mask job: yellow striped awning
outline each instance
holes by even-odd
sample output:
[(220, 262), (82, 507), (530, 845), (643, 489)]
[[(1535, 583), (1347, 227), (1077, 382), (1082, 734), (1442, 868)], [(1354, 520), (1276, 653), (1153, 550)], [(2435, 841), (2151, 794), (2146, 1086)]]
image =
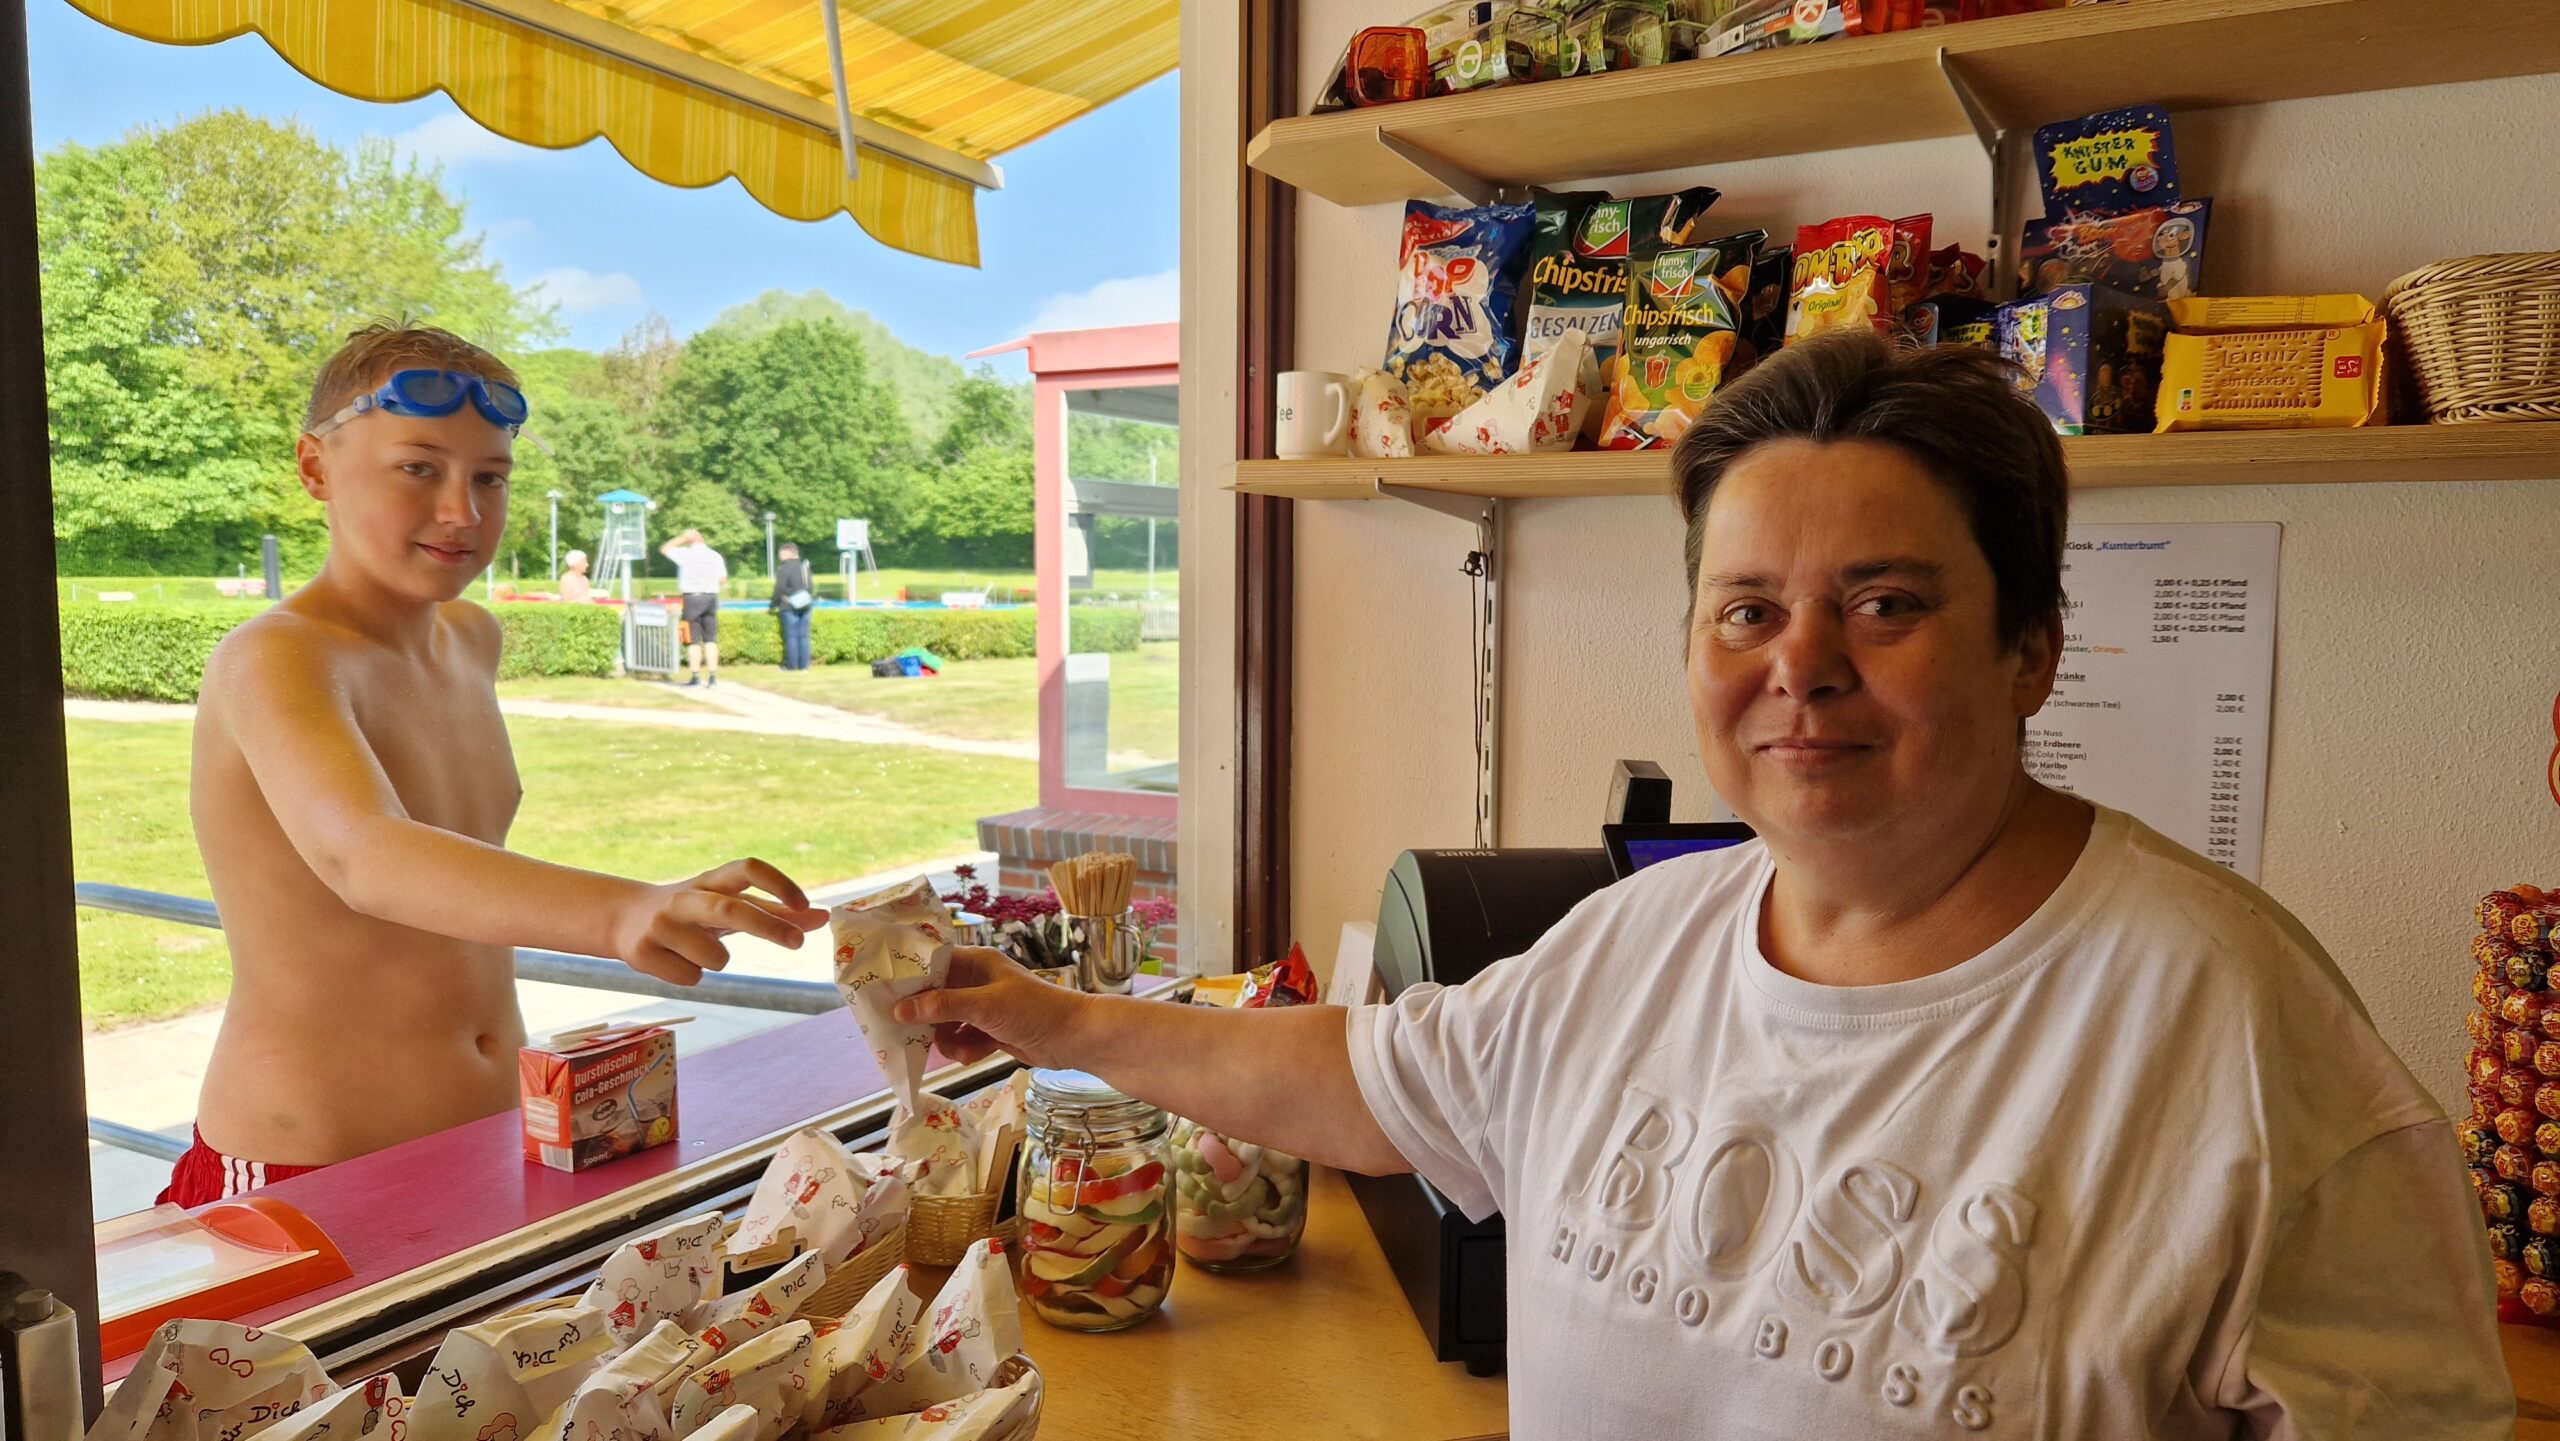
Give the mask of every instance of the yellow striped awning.
[(601, 135), (644, 174), (688, 188), (734, 176), (759, 203), (788, 218), (814, 221), (844, 210), (875, 238), (902, 251), (973, 266), (978, 262), (974, 194), (1003, 183), (991, 160), (1176, 67), (1179, 0), (836, 0), (856, 164), (847, 175), (824, 11), (825, 0), (72, 0), (97, 20), (145, 40), (196, 45), (256, 32), (306, 77), (361, 100), (408, 101), (440, 88), (479, 124), (517, 141), (547, 148), (569, 148)]

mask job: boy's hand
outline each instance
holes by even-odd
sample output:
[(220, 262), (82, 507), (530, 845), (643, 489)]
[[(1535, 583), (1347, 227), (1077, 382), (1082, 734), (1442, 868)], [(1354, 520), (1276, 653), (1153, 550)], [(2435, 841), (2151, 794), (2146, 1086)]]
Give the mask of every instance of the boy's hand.
[(805, 891), (772, 865), (745, 858), (676, 884), (643, 888), (626, 903), (612, 923), (614, 953), (634, 970), (678, 986), (696, 984), (704, 971), (724, 969), (729, 954), (720, 937), (742, 932), (794, 950), (801, 945), (802, 934), (826, 922), (826, 911), (809, 906)]
[(1077, 992), (1039, 979), (997, 950), (962, 946), (953, 950), (945, 986), (913, 995), (896, 1008), (897, 1019), (908, 1024), (933, 1024), (936, 1045), (945, 1056), (962, 1063), (974, 1062), (1000, 1049), (1036, 1067), (1077, 1067), (1080, 1063), (1068, 1038), (1079, 1009), (1090, 999)]

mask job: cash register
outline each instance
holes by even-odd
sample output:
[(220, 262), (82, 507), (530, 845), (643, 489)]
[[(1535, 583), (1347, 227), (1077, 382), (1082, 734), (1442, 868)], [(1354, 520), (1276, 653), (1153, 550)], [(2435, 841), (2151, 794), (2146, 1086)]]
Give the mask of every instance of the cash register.
[[(1494, 962), (1524, 952), (1581, 900), (1643, 866), (1675, 855), (1739, 844), (1752, 833), (1737, 823), (1673, 823), (1668, 820), (1670, 783), (1659, 767), (1640, 761), (1619, 761), (1598, 847), (1405, 851), (1386, 876), (1374, 941), (1374, 965), (1388, 1000), (1420, 982), (1461, 984)], [(1499, 1214), (1474, 1223), (1445, 1195), (1418, 1175), (1351, 1176), (1347, 1179), (1438, 1359), (1463, 1363), (1471, 1374), (1490, 1375), (1502, 1369), (1504, 1355), (1504, 1224)]]

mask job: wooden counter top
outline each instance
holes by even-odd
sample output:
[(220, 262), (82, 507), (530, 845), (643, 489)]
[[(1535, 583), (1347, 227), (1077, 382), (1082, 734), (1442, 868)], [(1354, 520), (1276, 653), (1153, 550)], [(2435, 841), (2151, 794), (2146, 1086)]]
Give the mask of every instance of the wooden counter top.
[(2499, 1330), (2518, 1399), (2518, 1441), (2560, 1441), (2560, 1331), (2536, 1326), (2502, 1325)]
[[(1048, 1380), (1041, 1434), (1063, 1438), (1163, 1435), (1194, 1441), (1267, 1441), (1276, 1436), (1341, 1438), (1345, 1441), (1497, 1441), (1507, 1433), (1507, 1387), (1502, 1378), (1470, 1378), (1459, 1364), (1435, 1362), (1356, 1200), (1339, 1173), (1318, 1168), (1311, 1177), (1309, 1226), (1298, 1253), (1284, 1266), (1259, 1274), (1218, 1275), (1180, 1261), (1163, 1313), (1126, 1331), (1098, 1334), (1060, 1330), (1024, 1312), (1024, 1347)], [(910, 1284), (930, 1298), (947, 1272), (917, 1270)]]

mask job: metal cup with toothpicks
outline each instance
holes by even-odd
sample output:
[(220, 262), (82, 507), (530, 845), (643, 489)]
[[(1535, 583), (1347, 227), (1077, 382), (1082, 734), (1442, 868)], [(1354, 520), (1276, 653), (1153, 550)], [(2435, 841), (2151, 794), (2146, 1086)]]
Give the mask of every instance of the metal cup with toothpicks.
[(1096, 994), (1127, 994), (1145, 952), (1145, 936), (1130, 909), (1135, 876), (1135, 857), (1114, 853), (1093, 853), (1051, 866), (1050, 875), (1064, 920), (1067, 947), (1075, 966), (1079, 989)]

